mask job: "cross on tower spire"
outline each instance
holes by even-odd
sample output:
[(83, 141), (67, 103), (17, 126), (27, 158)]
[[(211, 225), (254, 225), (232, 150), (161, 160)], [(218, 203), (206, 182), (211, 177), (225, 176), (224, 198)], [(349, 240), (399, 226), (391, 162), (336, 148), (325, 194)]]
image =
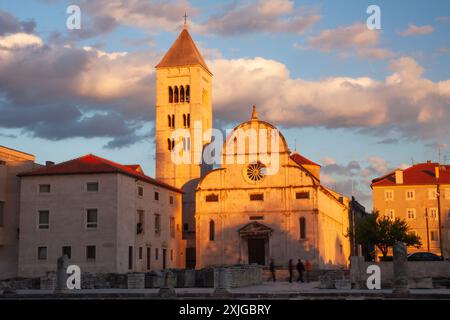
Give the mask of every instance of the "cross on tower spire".
[(184, 17), (184, 29), (187, 29), (187, 18), (188, 16), (186, 12), (185, 13), (183, 17)]

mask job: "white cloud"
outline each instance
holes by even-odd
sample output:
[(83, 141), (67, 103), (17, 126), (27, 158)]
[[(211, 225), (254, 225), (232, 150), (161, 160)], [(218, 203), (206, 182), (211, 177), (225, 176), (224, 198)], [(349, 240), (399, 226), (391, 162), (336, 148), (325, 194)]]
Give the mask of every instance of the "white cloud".
[(43, 42), (41, 38), (35, 35), (26, 33), (17, 33), (9, 35), (0, 36), (0, 49), (9, 49), (7, 50), (23, 48), (31, 46), (42, 46)]
[(400, 35), (405, 37), (408, 36), (414, 36), (430, 34), (430, 33), (434, 32), (434, 28), (431, 26), (427, 25), (421, 26), (417, 26), (413, 24), (409, 24), (407, 29), (406, 29), (403, 31), (399, 32)]

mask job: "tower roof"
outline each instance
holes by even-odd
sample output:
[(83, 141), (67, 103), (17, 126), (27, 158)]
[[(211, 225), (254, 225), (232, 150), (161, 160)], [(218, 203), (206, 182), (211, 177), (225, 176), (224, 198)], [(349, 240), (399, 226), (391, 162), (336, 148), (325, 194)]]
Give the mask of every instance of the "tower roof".
[(196, 46), (185, 25), (182, 32), (180, 34), (169, 50), (167, 52), (162, 59), (155, 67), (174, 67), (192, 65), (200, 65), (204, 68), (210, 73), (211, 73), (204, 60), (200, 52)]

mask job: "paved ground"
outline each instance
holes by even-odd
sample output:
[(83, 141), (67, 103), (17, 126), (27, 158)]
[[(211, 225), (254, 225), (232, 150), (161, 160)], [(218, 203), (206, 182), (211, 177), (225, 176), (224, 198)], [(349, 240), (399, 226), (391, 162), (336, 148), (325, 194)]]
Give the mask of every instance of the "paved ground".
[[(274, 282), (264, 282), (263, 284), (249, 287), (242, 288), (230, 289), (230, 298), (243, 299), (337, 299), (382, 299), (399, 298), (392, 294), (392, 290), (387, 289), (379, 290), (355, 290), (317, 289), (318, 282), (304, 283)], [(26, 299), (55, 299), (65, 298), (88, 299), (96, 298), (113, 299), (154, 299), (159, 297), (158, 293), (160, 289), (84, 289), (72, 291), (70, 294), (60, 295), (55, 295), (53, 292), (44, 290), (18, 290), (15, 295), (0, 295), (0, 299), (15, 299), (19, 298)], [(416, 299), (450, 299), (450, 289), (412, 289), (410, 295), (403, 298)], [(214, 294), (214, 288), (176, 288), (175, 291), (178, 298), (200, 299), (211, 298), (218, 298)]]

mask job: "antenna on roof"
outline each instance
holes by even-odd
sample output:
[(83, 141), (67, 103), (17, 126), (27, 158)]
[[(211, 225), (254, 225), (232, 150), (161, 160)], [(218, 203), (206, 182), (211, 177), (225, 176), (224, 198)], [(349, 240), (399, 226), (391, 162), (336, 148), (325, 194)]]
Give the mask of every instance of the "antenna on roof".
[(414, 163), (414, 159), (415, 158), (411, 157), (411, 164), (413, 167)]

